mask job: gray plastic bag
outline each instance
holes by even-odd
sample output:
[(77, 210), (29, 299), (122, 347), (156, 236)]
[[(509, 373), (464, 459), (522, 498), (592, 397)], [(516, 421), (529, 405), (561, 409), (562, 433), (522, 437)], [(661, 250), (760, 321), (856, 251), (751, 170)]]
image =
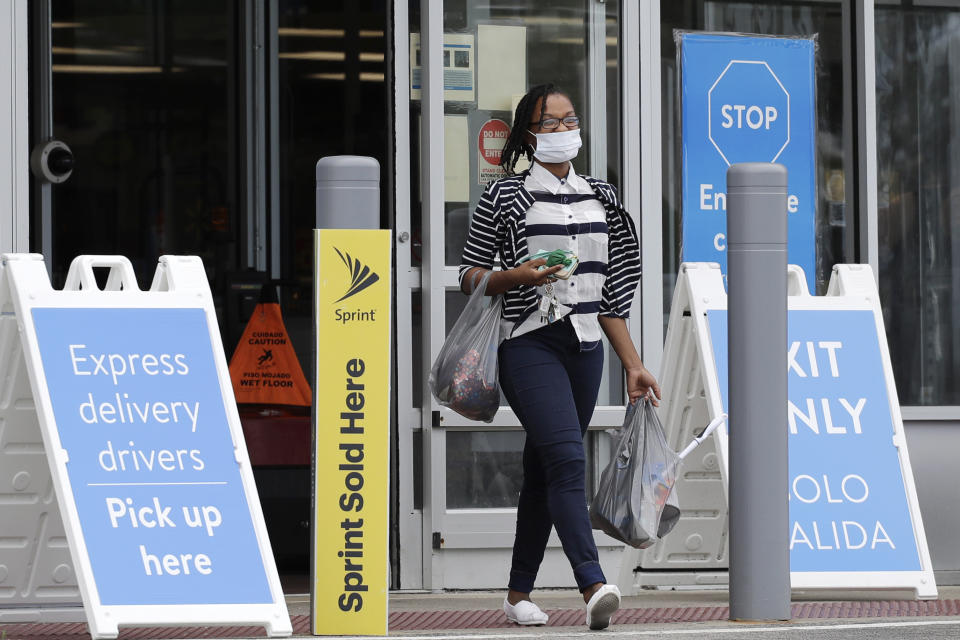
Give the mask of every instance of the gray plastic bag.
[(603, 531), (612, 537), (636, 548), (647, 548), (669, 533), (679, 520), (680, 510), (673, 490), (681, 457), (668, 446), (659, 420), (650, 401), (644, 398), (627, 407), (625, 419), (613, 457), (603, 473), (595, 496), (590, 506), (591, 528)]
[(497, 355), (500, 339), (500, 319), (503, 296), (485, 296), (486, 288), (492, 272), (487, 271), (471, 294), (466, 306), (446, 339), (430, 372), (428, 385), (437, 402), (472, 420), (491, 422), (500, 406), (500, 391), (498, 381)]

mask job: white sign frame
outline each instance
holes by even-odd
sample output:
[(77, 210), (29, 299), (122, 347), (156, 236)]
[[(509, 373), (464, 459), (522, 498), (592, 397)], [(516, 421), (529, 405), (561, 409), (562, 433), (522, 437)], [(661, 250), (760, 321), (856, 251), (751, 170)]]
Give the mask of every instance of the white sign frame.
[[(95, 639), (118, 637), (119, 626), (226, 625), (262, 625), (271, 637), (292, 636), (292, 627), (270, 545), (237, 409), (206, 273), (200, 258), (192, 256), (161, 256), (150, 290), (139, 290), (131, 263), (123, 256), (80, 256), (73, 261), (63, 290), (53, 290), (42, 257), (37, 254), (3, 254), (0, 258), (0, 308), (7, 315), (11, 302), (20, 333), (22, 348), (42, 437), (91, 636)], [(54, 416), (50, 393), (44, 374), (32, 312), (36, 308), (80, 309), (85, 308), (111, 309), (162, 308), (167, 309), (200, 308), (205, 314), (224, 406), (242, 482), (273, 603), (260, 604), (103, 605), (100, 601), (67, 469), (68, 453), (62, 447)], [(105, 288), (99, 289), (93, 270), (96, 266), (110, 268)]]
[[(870, 311), (874, 316), (896, 447), (921, 568), (917, 571), (791, 572), (791, 588), (796, 590), (856, 589), (911, 590), (918, 599), (936, 599), (938, 594), (912, 472), (875, 279), (869, 265), (835, 265), (826, 296), (810, 296), (803, 270), (793, 264), (788, 267), (788, 310)], [(707, 315), (709, 311), (727, 310), (727, 296), (719, 266), (715, 263), (682, 263), (672, 303), (663, 360), (664, 397), (660, 411), (668, 440), (673, 446), (690, 440), (689, 430), (701, 427), (724, 412)], [(689, 542), (668, 537), (645, 552), (626, 548), (620, 574), (621, 581), (625, 583), (647, 558), (654, 564), (671, 554), (666, 549)], [(728, 462), (728, 435), (725, 424), (714, 432), (713, 440), (722, 486), (722, 504), (711, 505), (722, 514), (727, 512)], [(716, 533), (702, 545), (725, 569), (727, 528), (725, 519), (722, 532)], [(695, 370), (683, 369), (673, 371), (687, 355), (680, 352), (694, 348)], [(684, 483), (682, 477), (678, 485), (682, 522), (684, 505)], [(707, 420), (690, 421), (691, 413)], [(708, 570), (722, 568), (715, 562)], [(632, 585), (625, 588), (628, 593), (634, 592)], [(680, 335), (688, 329), (693, 335)], [(677, 568), (696, 569), (689, 565)]]

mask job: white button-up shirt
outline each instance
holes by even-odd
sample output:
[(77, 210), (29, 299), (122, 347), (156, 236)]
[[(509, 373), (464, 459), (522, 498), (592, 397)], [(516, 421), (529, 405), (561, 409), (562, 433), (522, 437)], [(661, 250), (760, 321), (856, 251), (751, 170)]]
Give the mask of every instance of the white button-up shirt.
[[(523, 185), (536, 200), (526, 213), (525, 227), (529, 256), (541, 250), (566, 249), (578, 256), (579, 264), (570, 279), (553, 281), (554, 295), (560, 305), (559, 315), (569, 317), (581, 343), (591, 343), (601, 340), (601, 332), (597, 318), (607, 271), (608, 251), (608, 233), (605, 209), (588, 183), (575, 173), (572, 167), (566, 177), (558, 178), (538, 163), (534, 163)], [(537, 312), (524, 319), (520, 326), (512, 328), (511, 335), (515, 337), (544, 326), (542, 314)], [(537, 287), (538, 296), (546, 295), (547, 286)]]

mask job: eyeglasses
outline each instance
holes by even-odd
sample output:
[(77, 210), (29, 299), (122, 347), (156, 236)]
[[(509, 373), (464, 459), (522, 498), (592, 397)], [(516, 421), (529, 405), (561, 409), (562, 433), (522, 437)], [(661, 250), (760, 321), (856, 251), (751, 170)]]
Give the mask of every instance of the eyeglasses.
[(538, 122), (531, 122), (530, 126), (537, 125), (542, 129), (547, 130), (556, 130), (561, 122), (568, 128), (575, 128), (579, 127), (580, 120), (579, 116), (574, 115), (561, 118), (546, 118)]

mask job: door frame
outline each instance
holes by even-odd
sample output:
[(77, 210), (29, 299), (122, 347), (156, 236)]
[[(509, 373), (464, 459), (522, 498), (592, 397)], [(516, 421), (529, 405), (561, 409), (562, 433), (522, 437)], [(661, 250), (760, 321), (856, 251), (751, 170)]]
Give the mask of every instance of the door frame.
[(412, 267), (411, 250), (414, 239), (411, 225), (410, 98), (409, 67), (409, 0), (392, 0), (393, 21), (394, 125), (394, 197), (395, 273), (395, 341), (397, 370), (395, 374), (396, 419), (395, 476), (397, 484), (396, 526), (400, 539), (395, 543), (399, 565), (399, 584), (393, 584), (396, 589), (423, 589), (422, 511), (415, 503), (415, 460), (419, 455), (419, 449), (415, 450), (415, 434), (420, 432), (420, 410), (414, 407), (412, 378), (414, 357), (413, 349), (412, 296), (420, 287), (420, 269)]
[(0, 239), (0, 252), (29, 252), (29, 173), (28, 169), (29, 147), (28, 61), (29, 47), (27, 31), (29, 6), (27, 0), (15, 0), (4, 4), (0, 10), (0, 88), (9, 98), (0, 104), (0, 174)]
[[(410, 367), (413, 360), (412, 296), (419, 291), (422, 311), (421, 392), (420, 409), (415, 407), (410, 369), (397, 371), (397, 455), (399, 558), (400, 589), (444, 589), (444, 557), (438, 543), (447, 515), (445, 489), (446, 432), (452, 430), (516, 429), (518, 419), (508, 410), (501, 410), (491, 426), (481, 427), (445, 410), (442, 414), (443, 427), (439, 427), (441, 412), (426, 386), (426, 371), (443, 342), (445, 326), (444, 301), (446, 291), (458, 288), (457, 268), (444, 265), (444, 166), (442, 65), (430, 63), (440, 59), (443, 43), (443, 3), (420, 0), (422, 119), (419, 134), (422, 237), (422, 268), (412, 266), (408, 243), (412, 241), (410, 184), (412, 173), (409, 151), (412, 135), (410, 124), (409, 12), (407, 0), (393, 0), (394, 76), (396, 221), (397, 367)], [(660, 142), (659, 4), (621, 2), (620, 66), (623, 166), (621, 190), (625, 204), (640, 230), (643, 274), (628, 323), (647, 366), (657, 373), (662, 349), (662, 306)], [(595, 431), (622, 423), (623, 407), (598, 407), (590, 426)], [(596, 14), (606, 9), (600, 0), (585, 0), (592, 34), (605, 35)], [(602, 89), (596, 82), (589, 82), (589, 94), (596, 105)], [(415, 482), (422, 482), (422, 509), (414, 505)], [(510, 520), (515, 510), (489, 510), (489, 515)], [(454, 517), (479, 522), (472, 510), (458, 510)], [(451, 532), (463, 529), (452, 522)], [(604, 52), (603, 46), (587, 49)]]

